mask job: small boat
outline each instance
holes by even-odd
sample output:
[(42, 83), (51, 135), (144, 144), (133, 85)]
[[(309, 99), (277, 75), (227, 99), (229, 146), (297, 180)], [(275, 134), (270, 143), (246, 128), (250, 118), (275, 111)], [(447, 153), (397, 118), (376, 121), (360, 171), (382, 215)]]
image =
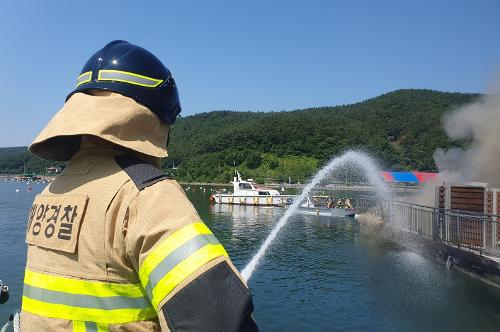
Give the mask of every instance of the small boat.
[(283, 206), (292, 203), (294, 196), (288, 195), (281, 195), (279, 191), (255, 184), (250, 178), (246, 181), (242, 179), (241, 174), (237, 171), (235, 171), (235, 175), (232, 182), (233, 186), (233, 193), (217, 192), (213, 193), (210, 197), (210, 200), (218, 204), (246, 205), (265, 206)]
[[(354, 209), (350, 207), (335, 206), (332, 204), (326, 204), (324, 205), (320, 204), (316, 204), (308, 197), (306, 202), (300, 206), (298, 210), (300, 214), (311, 215), (323, 216), (332, 217), (354, 217), (356, 213)], [(314, 196), (313, 198), (324, 198), (321, 196)]]
[(9, 290), (8, 286), (3, 283), (1, 279), (0, 282), (0, 304), (6, 303), (9, 298)]

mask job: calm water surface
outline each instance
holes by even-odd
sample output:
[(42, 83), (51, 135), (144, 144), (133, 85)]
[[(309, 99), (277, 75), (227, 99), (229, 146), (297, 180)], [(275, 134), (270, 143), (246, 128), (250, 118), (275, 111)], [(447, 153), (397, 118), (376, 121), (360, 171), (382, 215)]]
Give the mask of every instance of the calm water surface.
[[(500, 290), (453, 270), (446, 272), (444, 266), (408, 251), (404, 251), (388, 242), (361, 234), (357, 223), (351, 219), (337, 219), (298, 215), (293, 218), (261, 262), (249, 283), (254, 297), (255, 317), (262, 331), (491, 331), (500, 331)], [(204, 220), (225, 246), (239, 270), (248, 262), (284, 211), (282, 208), (260, 208), (209, 204), (209, 192), (197, 187), (186, 192)], [(5, 321), (10, 313), (19, 307), (26, 250), (24, 236), (27, 214), (35, 194), (42, 190), (43, 185), (33, 184), (33, 191), (27, 192), (25, 183), (0, 182), (0, 277), (11, 287), (11, 298), (8, 303), (0, 306), (0, 322)]]

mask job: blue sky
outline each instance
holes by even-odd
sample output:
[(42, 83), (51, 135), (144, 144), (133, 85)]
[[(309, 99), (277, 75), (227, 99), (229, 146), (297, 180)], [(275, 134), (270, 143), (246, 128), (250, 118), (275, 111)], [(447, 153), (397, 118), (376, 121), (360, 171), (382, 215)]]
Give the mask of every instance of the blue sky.
[(184, 1), (42, 1), (0, 0), (0, 146), (27, 145), (62, 105), (83, 65), (91, 54), (111, 40), (124, 39), (148, 49), (158, 56), (173, 72), (179, 87), (184, 116), (214, 110), (275, 111), (355, 102), (400, 88), (427, 88), (447, 91), (482, 92), (500, 66), (500, 1), (442, 1), (438, 0), (400, 1)]

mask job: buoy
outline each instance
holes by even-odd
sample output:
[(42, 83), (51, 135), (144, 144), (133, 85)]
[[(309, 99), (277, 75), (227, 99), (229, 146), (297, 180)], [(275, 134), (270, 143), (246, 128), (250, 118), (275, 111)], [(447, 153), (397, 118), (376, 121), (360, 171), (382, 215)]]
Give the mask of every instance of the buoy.
[(17, 192), (19, 192), (19, 189), (14, 190)]

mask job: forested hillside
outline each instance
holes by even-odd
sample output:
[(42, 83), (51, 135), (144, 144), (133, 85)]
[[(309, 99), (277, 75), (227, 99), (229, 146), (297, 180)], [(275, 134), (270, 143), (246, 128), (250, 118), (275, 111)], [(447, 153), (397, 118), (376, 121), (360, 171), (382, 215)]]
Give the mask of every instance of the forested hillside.
[(26, 147), (8, 147), (6, 148), (0, 148), (0, 174), (23, 174), (24, 172), (28, 174), (45, 174), (45, 168), (52, 166), (64, 166), (64, 163), (48, 161), (37, 157), (30, 153)]
[[(442, 116), (458, 106), (476, 99), (478, 94), (449, 93), (425, 90), (398, 90), (356, 104), (281, 112), (245, 112), (217, 111), (181, 118), (173, 125), (169, 149), (169, 156), (163, 163), (164, 168), (181, 180), (228, 182), (236, 166), (246, 177), (252, 177), (260, 181), (268, 179), (303, 181), (328, 159), (347, 149), (358, 148), (371, 153), (385, 168), (436, 171), (432, 156), (437, 147), (449, 147), (459, 143), (449, 141), (441, 125)], [(50, 164), (30, 155), (25, 148), (0, 148), (0, 171), (11, 170), (22, 171), (24, 160), (28, 172), (39, 172)]]

